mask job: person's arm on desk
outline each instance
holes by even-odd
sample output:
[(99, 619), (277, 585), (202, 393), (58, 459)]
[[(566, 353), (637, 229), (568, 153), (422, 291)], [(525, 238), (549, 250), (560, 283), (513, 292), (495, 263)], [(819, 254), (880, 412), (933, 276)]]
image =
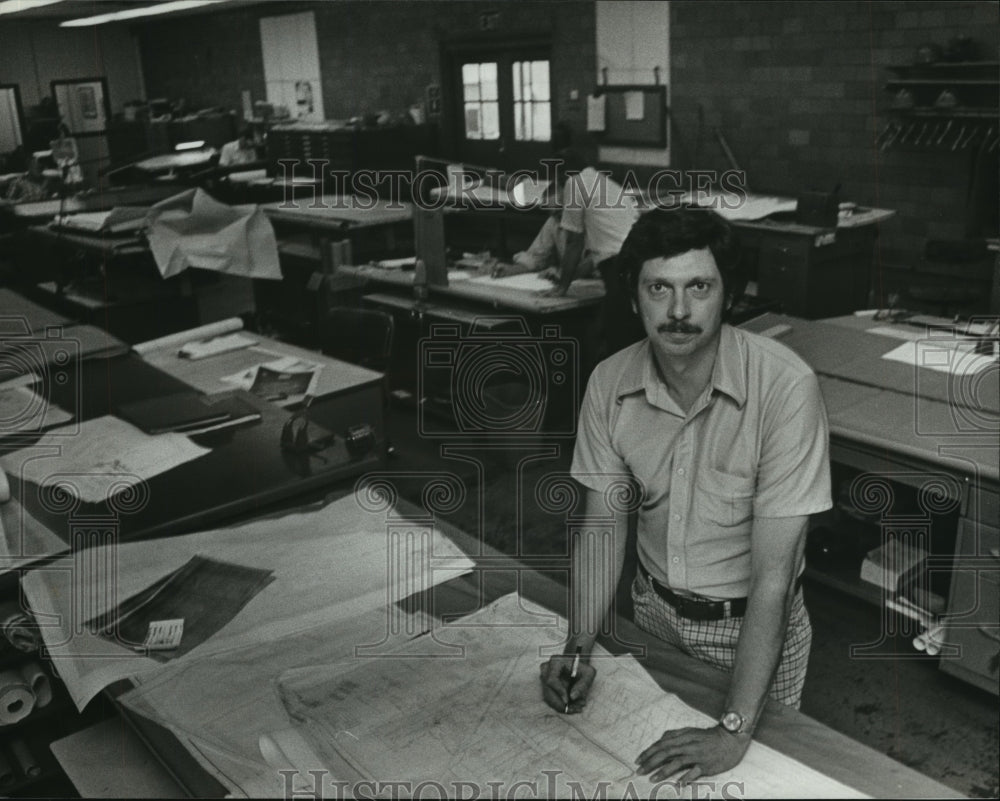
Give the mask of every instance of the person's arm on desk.
[[(603, 537), (592, 536), (585, 527), (572, 543), (572, 568), (576, 581), (570, 609), (570, 634), (562, 655), (553, 657), (540, 666), (544, 700), (551, 707), (561, 713), (578, 713), (585, 707), (588, 694), (596, 676), (596, 670), (590, 663), (590, 656), (604, 619), (613, 599), (624, 562), (628, 514), (616, 512), (613, 531), (621, 534), (615, 538), (612, 562), (607, 562)], [(585, 499), (585, 517), (590, 520), (604, 520), (608, 514), (603, 494), (587, 488)], [(572, 669), (578, 649), (580, 655), (577, 677), (571, 678)], [(586, 576), (598, 576), (601, 580), (591, 583), (581, 579)]]
[(751, 545), (751, 559), (754, 566), (746, 609), (736, 650), (735, 663), (724, 709), (739, 712), (745, 719), (743, 730), (735, 734), (718, 725), (712, 728), (688, 728), (665, 731), (659, 740), (644, 750), (637, 759), (639, 774), (653, 773), (651, 778), (655, 783), (685, 770), (679, 778), (681, 783), (720, 773), (737, 765), (743, 758), (766, 702), (780, 658), (805, 548), (807, 517), (761, 518), (754, 521)]
[(566, 230), (566, 237), (565, 248), (560, 264), (557, 285), (545, 294), (555, 296), (565, 296), (572, 282), (576, 276), (583, 257), (585, 242), (585, 234)]

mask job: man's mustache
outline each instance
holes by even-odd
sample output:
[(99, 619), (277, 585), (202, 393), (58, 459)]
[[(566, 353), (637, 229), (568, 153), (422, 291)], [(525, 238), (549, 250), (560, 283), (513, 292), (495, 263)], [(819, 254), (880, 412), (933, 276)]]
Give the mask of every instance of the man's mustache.
[(697, 334), (702, 333), (702, 329), (698, 326), (686, 322), (681, 320), (674, 320), (667, 323), (662, 323), (656, 329), (660, 333), (685, 334)]

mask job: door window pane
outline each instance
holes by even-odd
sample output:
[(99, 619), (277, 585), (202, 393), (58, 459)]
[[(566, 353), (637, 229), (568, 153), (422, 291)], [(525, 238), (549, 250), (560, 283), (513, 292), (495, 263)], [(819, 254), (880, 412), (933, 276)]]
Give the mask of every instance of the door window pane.
[(512, 77), (514, 89), (514, 117), (515, 139), (519, 141), (551, 141), (551, 112), (549, 70), (549, 60), (515, 61), (512, 67)]
[(495, 62), (462, 64), (463, 100), (466, 139), (494, 140), (499, 138), (499, 116), (497, 78), (497, 66)]

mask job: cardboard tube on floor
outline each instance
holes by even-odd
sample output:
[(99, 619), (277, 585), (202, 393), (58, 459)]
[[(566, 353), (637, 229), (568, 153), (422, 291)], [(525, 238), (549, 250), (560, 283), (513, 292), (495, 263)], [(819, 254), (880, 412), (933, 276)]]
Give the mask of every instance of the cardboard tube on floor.
[(34, 704), (36, 708), (42, 708), (52, 701), (53, 695), (51, 681), (48, 675), (37, 662), (29, 662), (21, 665), (20, 672), (25, 682), (30, 688), (35, 700)]
[(4, 751), (0, 748), (0, 788), (4, 788), (14, 783), (16, 776), (12, 765)]
[(0, 672), (0, 725), (9, 725), (22, 720), (30, 714), (34, 706), (35, 699), (30, 687), (18, 671), (12, 669)]
[(15, 739), (10, 742), (10, 746), (11, 752), (19, 767), (24, 776), (32, 778), (36, 777), (41, 774), (41, 769), (38, 763), (27, 744), (23, 739)]

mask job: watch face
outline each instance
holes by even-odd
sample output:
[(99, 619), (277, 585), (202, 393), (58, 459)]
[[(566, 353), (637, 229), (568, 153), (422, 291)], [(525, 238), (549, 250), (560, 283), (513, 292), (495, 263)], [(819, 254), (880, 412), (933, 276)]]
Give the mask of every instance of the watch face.
[(720, 720), (722, 726), (728, 731), (735, 733), (740, 732), (744, 723), (744, 718), (739, 714), (735, 712), (726, 712)]

